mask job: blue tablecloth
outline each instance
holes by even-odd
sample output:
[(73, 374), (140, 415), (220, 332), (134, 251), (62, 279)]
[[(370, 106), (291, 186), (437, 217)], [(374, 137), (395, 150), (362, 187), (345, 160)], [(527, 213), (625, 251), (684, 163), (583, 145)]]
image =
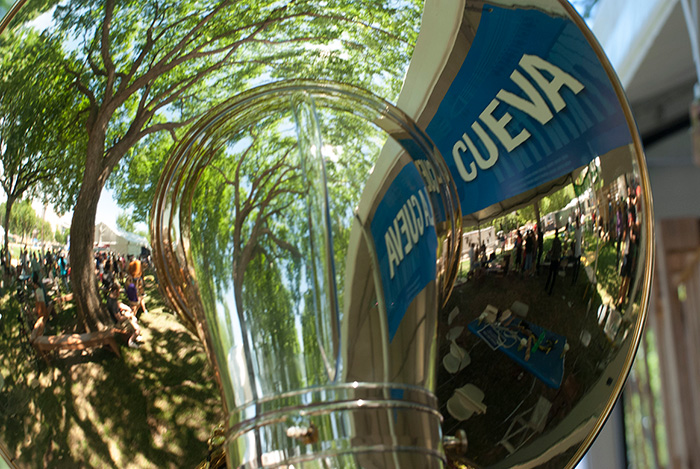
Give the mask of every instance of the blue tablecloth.
[[(527, 323), (528, 327), (534, 336), (534, 339), (530, 346), (531, 351), (529, 359), (525, 360), (526, 348), (519, 345), (522, 338), (527, 339), (527, 335), (520, 330), (521, 320), (515, 318), (506, 326), (491, 324), (484, 321), (480, 324), (478, 318), (468, 324), (468, 329), (483, 340), (494, 350), (498, 349), (551, 388), (558, 389), (561, 385), (564, 369), (564, 347), (566, 343), (566, 338), (531, 323)], [(539, 341), (538, 347), (533, 351), (532, 347)], [(541, 350), (548, 347), (549, 351)]]

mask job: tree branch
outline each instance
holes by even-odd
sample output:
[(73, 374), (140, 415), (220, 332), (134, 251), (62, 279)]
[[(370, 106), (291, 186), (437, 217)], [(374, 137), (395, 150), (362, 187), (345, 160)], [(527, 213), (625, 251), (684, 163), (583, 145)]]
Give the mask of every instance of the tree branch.
[(90, 52), (86, 56), (86, 60), (90, 68), (96, 76), (105, 76), (106, 78), (107, 74), (106, 71), (103, 70), (99, 68), (99, 67), (94, 61)]
[(86, 85), (81, 82), (79, 73), (72, 70), (65, 63), (64, 68), (66, 73), (74, 77), (74, 85), (88, 100), (90, 105), (86, 122), (88, 133), (90, 132), (90, 127), (91, 123), (95, 123), (98, 111), (98, 106), (95, 95), (93, 93)]
[(113, 17), (115, 0), (106, 0), (104, 8), (105, 13), (102, 25), (100, 48), (101, 55), (107, 75), (107, 82), (105, 86), (105, 101), (110, 101), (114, 93), (113, 86), (114, 84), (116, 68), (111, 58), (110, 51), (111, 40), (110, 38), (111, 24)]
[(153, 32), (159, 13), (158, 4), (154, 6), (155, 10), (153, 19), (146, 32), (146, 42), (138, 56), (133, 62), (129, 70), (123, 79), (118, 88), (117, 92), (123, 92), (143, 62), (145, 58), (152, 49), (155, 43), (153, 36)]
[(295, 246), (288, 242), (279, 238), (268, 228), (264, 228), (259, 235), (266, 235), (278, 246), (282, 249), (290, 252), (294, 258), (301, 258), (301, 253)]

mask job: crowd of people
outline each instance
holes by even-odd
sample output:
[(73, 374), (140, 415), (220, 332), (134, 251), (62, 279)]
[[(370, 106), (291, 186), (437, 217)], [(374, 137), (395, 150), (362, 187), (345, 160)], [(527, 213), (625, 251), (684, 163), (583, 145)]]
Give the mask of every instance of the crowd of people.
[[(603, 217), (598, 215), (598, 205), (585, 217), (579, 210), (572, 215), (566, 225), (554, 229), (554, 236), (550, 245), (545, 249), (543, 226), (537, 225), (531, 228), (515, 230), (512, 234), (512, 250), (505, 250), (505, 235), (502, 244), (502, 257), (497, 266), (497, 270), (505, 274), (518, 273), (524, 276), (546, 275), (545, 292), (550, 295), (553, 293), (558, 276), (571, 277), (566, 279), (572, 286), (577, 283), (581, 269), (581, 260), (584, 253), (583, 246), (583, 231), (587, 230), (600, 238), (602, 242), (614, 243), (617, 256), (617, 271), (620, 277), (619, 291), (611, 292), (615, 306), (620, 307), (629, 299), (632, 277), (634, 273), (639, 246), (640, 222), (638, 215), (641, 210), (640, 187), (632, 181), (627, 188), (625, 197), (610, 197)], [(495, 250), (488, 257), (486, 247), (482, 242), (481, 247), (472, 242), (469, 247), (470, 270), (468, 278), (477, 278), (496, 264)]]
[[(139, 257), (111, 252), (96, 252), (94, 258), (95, 274), (105, 302), (105, 307), (114, 323), (123, 326), (130, 331), (128, 342), (129, 347), (138, 347), (142, 340), (141, 329), (138, 319), (141, 314), (148, 312), (146, 305), (144, 274), (145, 266), (149, 264), (149, 253), (146, 249)], [(54, 312), (53, 297), (68, 294), (72, 291), (70, 280), (71, 270), (68, 253), (62, 249), (30, 250), (25, 246), (20, 252), (18, 258), (13, 260), (2, 248), (0, 252), (1, 262), (4, 275), (3, 280), (5, 286), (15, 286), (24, 291), (26, 286), (33, 294), (36, 316), (48, 319)]]
[[(131, 331), (128, 340), (128, 347), (137, 348), (142, 341), (141, 328), (138, 319), (141, 314), (148, 313), (145, 300), (144, 265), (147, 261), (147, 256), (142, 256), (143, 260), (132, 255), (124, 256), (118, 253), (106, 252), (100, 252), (95, 254), (95, 272), (106, 300), (106, 306), (111, 318), (115, 323), (126, 327)], [(128, 304), (120, 301), (120, 294), (125, 294)]]
[[(621, 306), (626, 302), (630, 294), (631, 279), (634, 273), (639, 250), (641, 222), (638, 216), (641, 211), (641, 187), (637, 185), (636, 187), (628, 187), (627, 195), (625, 199), (620, 198), (613, 209), (611, 200), (609, 204), (610, 213), (615, 213), (614, 219), (615, 223), (616, 247), (617, 258), (620, 269), (621, 283), (616, 302), (616, 306)], [(612, 216), (609, 227), (612, 228)]]
[(43, 253), (40, 251), (30, 251), (26, 246), (21, 250), (18, 261), (12, 262), (11, 256), (7, 256), (4, 247), (0, 252), (1, 263), (4, 276), (3, 281), (11, 283), (16, 281), (21, 282), (36, 278), (42, 282), (47, 278), (53, 286), (56, 282), (60, 281), (66, 291), (70, 290), (69, 280), (70, 274), (70, 268), (67, 253), (60, 249), (48, 249)]

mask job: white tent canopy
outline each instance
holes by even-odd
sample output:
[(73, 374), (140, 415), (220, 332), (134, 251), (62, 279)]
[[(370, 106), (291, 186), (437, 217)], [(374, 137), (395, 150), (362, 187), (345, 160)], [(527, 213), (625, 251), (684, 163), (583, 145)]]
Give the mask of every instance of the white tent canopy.
[(123, 255), (134, 255), (138, 256), (141, 252), (141, 247), (148, 247), (149, 244), (147, 239), (132, 233), (125, 232), (116, 227), (110, 226), (104, 223), (99, 223), (95, 225), (94, 247), (99, 249), (104, 248)]

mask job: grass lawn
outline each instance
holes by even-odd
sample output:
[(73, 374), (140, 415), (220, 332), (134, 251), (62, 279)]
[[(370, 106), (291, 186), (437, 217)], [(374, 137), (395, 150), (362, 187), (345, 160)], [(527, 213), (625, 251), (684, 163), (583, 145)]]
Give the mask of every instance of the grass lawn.
[[(194, 467), (208, 455), (206, 442), (216, 425), (223, 422), (220, 395), (202, 345), (166, 308), (152, 281), (146, 302), (149, 312), (140, 317), (145, 342), (138, 350), (121, 346), (121, 359), (107, 349), (61, 352), (53, 356), (49, 367), (29, 347), (21, 347), (19, 324), (17, 318), (18, 304), (14, 294), (4, 291), (0, 300), (0, 370), (5, 380), (0, 396), (0, 437), (19, 467), (77, 468), (82, 467), (118, 468), (169, 468)], [(45, 335), (72, 332), (77, 328), (75, 307), (69, 304), (50, 320)]]

